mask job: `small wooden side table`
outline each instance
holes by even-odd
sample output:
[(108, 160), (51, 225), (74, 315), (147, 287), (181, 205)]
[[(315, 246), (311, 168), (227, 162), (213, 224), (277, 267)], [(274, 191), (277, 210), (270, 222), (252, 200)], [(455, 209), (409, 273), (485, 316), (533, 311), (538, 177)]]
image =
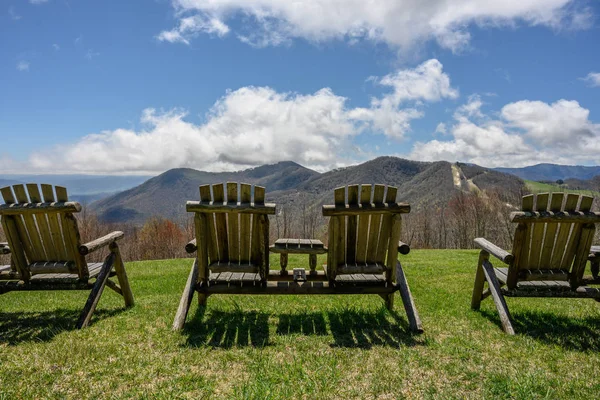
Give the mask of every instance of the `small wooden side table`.
[(270, 250), (271, 252), (280, 254), (280, 264), (281, 268), (280, 275), (287, 275), (288, 254), (309, 254), (309, 260), (310, 274), (315, 276), (316, 272), (317, 255), (327, 253), (327, 249), (320, 240), (312, 239), (278, 239), (275, 244), (270, 246)]

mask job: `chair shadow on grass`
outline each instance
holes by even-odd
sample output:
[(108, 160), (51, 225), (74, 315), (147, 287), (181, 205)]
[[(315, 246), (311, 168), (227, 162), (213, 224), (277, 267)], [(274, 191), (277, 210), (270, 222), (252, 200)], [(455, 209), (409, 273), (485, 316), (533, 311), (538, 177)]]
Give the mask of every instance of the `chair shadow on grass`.
[(327, 313), (334, 342), (331, 347), (344, 347), (369, 349), (375, 346), (384, 346), (396, 348), (426, 344), (426, 338), (410, 331), (407, 320), (396, 311), (389, 311), (383, 307), (374, 312), (362, 311), (351, 309), (345, 309), (338, 311), (331, 311)]
[[(76, 330), (76, 324), (81, 314), (81, 310), (71, 309), (57, 309), (59, 310), (40, 312), (0, 312), (0, 343), (6, 343), (10, 345), (16, 345), (20, 343), (33, 341), (38, 342), (45, 342), (50, 341), (56, 336), (63, 332)], [(99, 320), (113, 316), (125, 310), (124, 308), (119, 308), (107, 310), (103, 309), (95, 311), (92, 317), (91, 324), (92, 325)]]
[[(404, 346), (411, 346), (424, 343), (424, 340), (419, 340), (409, 331), (407, 322), (396, 312), (389, 313), (386, 309), (382, 308), (374, 312), (345, 309), (339, 311), (319, 312), (309, 312), (289, 314), (280, 314), (276, 333), (280, 335), (299, 334), (310, 336), (317, 335), (323, 336), (328, 335), (330, 331), (334, 341), (330, 346), (335, 347), (364, 348), (368, 349), (374, 346), (387, 346), (397, 348)], [(394, 320), (391, 322), (389, 316)]]
[[(512, 313), (513, 325), (517, 334), (523, 334), (545, 343), (553, 345), (557, 345), (569, 350), (584, 351), (600, 351), (600, 317), (593, 316), (584, 318), (580, 318), (570, 317), (549, 312), (531, 311)], [(481, 313), (501, 328), (501, 324), (497, 311), (482, 310)]]
[(198, 307), (194, 316), (188, 320), (184, 328), (184, 334), (188, 334), (187, 345), (192, 347), (207, 346), (218, 348), (244, 347), (249, 346), (261, 348), (269, 345), (269, 333), (268, 320), (269, 314), (261, 312), (237, 310), (233, 311), (223, 311), (215, 310), (210, 312), (207, 318), (204, 318), (206, 313), (206, 307)]

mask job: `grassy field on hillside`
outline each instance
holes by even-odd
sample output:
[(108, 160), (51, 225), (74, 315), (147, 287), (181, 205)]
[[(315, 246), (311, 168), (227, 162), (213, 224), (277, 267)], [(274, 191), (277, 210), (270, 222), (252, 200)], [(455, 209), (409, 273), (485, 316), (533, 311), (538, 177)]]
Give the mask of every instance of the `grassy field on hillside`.
[(525, 183), (528, 189), (533, 193), (539, 193), (546, 192), (550, 193), (557, 192), (561, 192), (581, 194), (591, 196), (596, 198), (600, 198), (600, 192), (593, 191), (589, 190), (579, 190), (567, 189), (556, 184), (552, 184), (539, 182), (535, 181), (525, 180)]
[[(469, 309), (477, 255), (477, 250), (416, 250), (401, 258), (426, 332), (421, 335), (409, 335), (405, 315), (398, 294), (395, 313), (388, 312), (378, 296), (210, 296), (206, 310), (193, 305), (184, 332), (171, 332), (171, 325), (192, 260), (151, 261), (126, 264), (136, 300), (135, 308), (123, 310), (121, 298), (107, 288), (89, 327), (79, 332), (73, 328), (87, 296), (86, 292), (63, 292), (11, 293), (0, 296), (0, 399), (25, 398), (309, 398), (517, 398), (597, 398), (600, 391), (600, 304), (591, 300), (550, 299), (507, 299), (514, 317), (517, 336), (504, 335), (491, 299), (485, 300), (479, 313)], [(290, 257), (290, 267), (307, 267), (306, 256)], [(277, 268), (277, 259), (272, 257), (272, 267)]]

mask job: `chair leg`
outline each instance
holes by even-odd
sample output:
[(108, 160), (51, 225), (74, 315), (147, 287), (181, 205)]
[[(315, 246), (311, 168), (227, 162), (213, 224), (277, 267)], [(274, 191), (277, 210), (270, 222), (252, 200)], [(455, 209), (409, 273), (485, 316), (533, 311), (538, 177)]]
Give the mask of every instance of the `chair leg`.
[(412, 331), (418, 333), (422, 333), (423, 331), (422, 324), (415, 305), (414, 301), (403, 270), (399, 261), (397, 261), (396, 268), (396, 282), (399, 286), (399, 290), (403, 303), (409, 322), (409, 326)]
[(503, 329), (508, 334), (514, 335), (515, 333), (512, 323), (512, 318), (501, 290), (500, 284), (496, 276), (491, 263), (486, 259), (482, 264), (484, 274), (489, 286), (490, 291), (499, 314)]
[(116, 258), (115, 261), (115, 270), (124, 299), (126, 307), (130, 307), (134, 305), (134, 299), (133, 295), (128, 279), (122, 258), (117, 243), (113, 242), (110, 246), (111, 252), (115, 253)]
[(198, 277), (199, 272), (198, 263), (197, 259), (195, 259), (186, 283), (180, 302), (173, 324), (172, 329), (177, 331), (182, 329), (185, 323), (186, 318), (194, 295), (196, 282)]
[(83, 309), (77, 324), (77, 330), (88, 326), (92, 315), (93, 314), (102, 294), (116, 258), (115, 254), (111, 252), (106, 258), (99, 274)]
[(488, 259), (490, 254), (483, 250), (480, 253), (478, 261), (474, 286), (472, 296), (471, 308), (474, 310), (479, 310), (482, 298), (485, 281), (485, 276), (482, 265), (484, 261)]
[(391, 294), (383, 295), (386, 307), (389, 311), (393, 311), (394, 305), (394, 293), (389, 293)]

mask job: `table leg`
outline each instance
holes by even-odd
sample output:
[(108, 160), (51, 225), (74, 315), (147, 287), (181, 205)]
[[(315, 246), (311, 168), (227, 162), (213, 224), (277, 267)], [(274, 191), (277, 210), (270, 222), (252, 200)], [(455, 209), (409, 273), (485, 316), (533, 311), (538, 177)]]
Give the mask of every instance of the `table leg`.
[(287, 275), (288, 275), (288, 271), (286, 270), (288, 262), (288, 254), (286, 253), (281, 253), (280, 256), (280, 264), (281, 268), (280, 275), (284, 276)]
[(315, 254), (309, 254), (309, 260), (310, 274), (313, 275), (317, 274), (316, 269), (317, 259), (317, 255)]

